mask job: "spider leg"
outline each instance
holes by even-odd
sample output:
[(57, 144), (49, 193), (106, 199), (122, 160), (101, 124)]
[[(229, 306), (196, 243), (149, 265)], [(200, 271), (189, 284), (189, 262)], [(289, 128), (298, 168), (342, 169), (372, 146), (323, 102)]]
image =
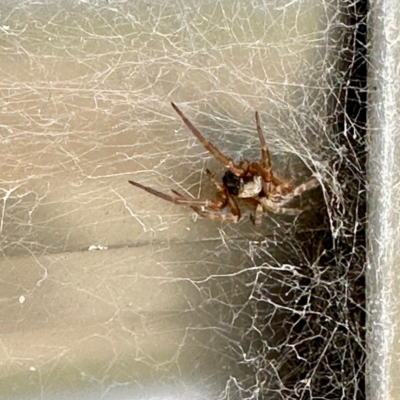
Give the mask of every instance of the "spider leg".
[[(228, 192), (224, 190), (226, 194), (225, 198), (225, 202), (221, 204), (219, 208), (214, 208), (214, 210), (206, 210), (199, 206), (195, 205), (189, 205), (199, 216), (213, 220), (218, 220), (222, 222), (231, 222), (235, 223), (239, 221), (241, 215), (240, 210), (236, 202), (232, 196)], [(224, 214), (218, 212), (227, 206), (225, 205), (229, 205), (231, 212)], [(179, 196), (182, 200), (186, 200), (178, 191), (172, 190), (175, 195)], [(210, 174), (213, 180), (222, 188), (223, 188), (219, 183), (215, 181), (210, 171), (207, 170)]]
[(138, 187), (147, 192), (156, 196), (172, 203), (180, 205), (197, 206), (203, 206), (219, 210), (225, 202), (217, 201), (205, 200), (193, 199), (189, 199), (184, 197), (177, 192), (173, 190), (173, 193), (179, 197), (175, 197), (168, 195), (150, 187), (145, 186), (137, 182), (129, 181), (131, 185)]
[(191, 206), (191, 207), (196, 213), (205, 218), (208, 218), (212, 220), (218, 220), (222, 222), (230, 222), (237, 223), (241, 217), (240, 210), (235, 201), (231, 196), (231, 202), (228, 197), (228, 205), (230, 208), (231, 212), (223, 214), (217, 211), (205, 210), (199, 207)]
[(275, 177), (272, 171), (272, 169), (269, 150), (264, 137), (261, 126), (258, 111), (255, 112), (256, 125), (259, 139), (261, 147), (261, 163), (253, 162), (250, 167), (250, 170), (255, 174), (261, 175), (263, 179), (262, 183), (263, 189), (265, 193), (269, 193), (272, 183), (272, 187), (278, 186), (282, 184), (281, 180)]
[(262, 222), (262, 218), (264, 211), (262, 205), (258, 199), (258, 197), (256, 198), (241, 198), (242, 201), (246, 203), (249, 207), (254, 207), (255, 210), (254, 215), (250, 213), (250, 219), (253, 224), (258, 227), (261, 226)]
[(255, 210), (254, 216), (252, 215), (251, 214), (250, 218), (254, 225), (258, 227), (261, 226), (262, 222), (263, 210), (263, 206), (259, 203), (258, 203)]
[(203, 218), (207, 218), (213, 220), (218, 220), (222, 222), (230, 222), (237, 223), (238, 221), (238, 216), (237, 216), (232, 213), (224, 214), (220, 213), (217, 211), (205, 210), (200, 207), (196, 206), (190, 206), (193, 210), (195, 212), (201, 217)]
[(257, 162), (253, 162), (248, 166), (248, 171), (253, 175), (257, 175), (261, 176), (264, 182), (267, 183), (274, 181), (275, 183), (274, 178), (272, 172), (265, 169), (261, 164)]
[(241, 217), (232, 213), (228, 213), (224, 214), (213, 211), (205, 210), (200, 209), (202, 208), (197, 207), (196, 206), (197, 210), (193, 207), (192, 207), (197, 214), (204, 218), (207, 218), (213, 220), (217, 220), (223, 222), (228, 222), (237, 223)]
[[(202, 208), (198, 206), (192, 206), (194, 205), (190, 206), (190, 208), (192, 208), (198, 215), (202, 216)], [(174, 190), (172, 190), (172, 192), (181, 198), (184, 199), (184, 196), (178, 192)]]
[(296, 216), (300, 215), (304, 210), (296, 208), (286, 208), (281, 205), (285, 203), (278, 203), (271, 200), (265, 197), (263, 197), (259, 199), (259, 200), (262, 205), (263, 208), (274, 213), (279, 214), (283, 214), (287, 215)]
[(215, 180), (214, 175), (209, 171), (211, 170), (206, 169), (207, 176), (208, 176), (211, 181), (217, 189), (220, 192), (227, 203), (225, 204), (229, 207), (231, 216), (235, 221), (233, 222), (238, 222), (241, 217), (241, 212), (239, 207), (235, 199), (229, 192), (226, 187)]
[(227, 193), (227, 191), (224, 186), (219, 183), (215, 178), (213, 173), (208, 169), (206, 169), (206, 173), (208, 177), (213, 184), (220, 193), (222, 194), (223, 198), (225, 198), (227, 199), (226, 191)]
[(256, 111), (255, 113), (256, 125), (259, 139), (261, 147), (262, 157), (262, 166), (271, 176), (272, 177), (271, 167), (270, 156), (269, 150), (266, 144), (265, 138), (263, 134), (261, 126), (258, 112)]
[(305, 192), (310, 190), (319, 186), (319, 183), (317, 179), (313, 178), (308, 181), (308, 182), (301, 184), (294, 188), (292, 192), (282, 198), (281, 204), (284, 205), (291, 201), (294, 198), (299, 196)]
[(216, 148), (213, 144), (206, 140), (200, 132), (182, 112), (172, 101), (171, 103), (172, 106), (177, 113), (196, 138), (200, 141), (207, 151), (208, 151), (222, 164), (234, 174), (238, 176), (244, 175), (246, 171), (241, 168), (236, 166), (231, 159), (227, 157)]

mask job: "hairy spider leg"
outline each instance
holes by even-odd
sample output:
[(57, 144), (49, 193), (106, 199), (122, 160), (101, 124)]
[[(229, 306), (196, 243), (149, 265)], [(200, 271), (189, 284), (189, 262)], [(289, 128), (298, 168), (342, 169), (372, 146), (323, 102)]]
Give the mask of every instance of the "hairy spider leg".
[(251, 217), (251, 219), (255, 226), (260, 227), (262, 223), (263, 209), (262, 205), (259, 202), (256, 207), (254, 217)]
[[(213, 220), (218, 220), (222, 222), (230, 222), (237, 223), (240, 218), (240, 213), (239, 211), (239, 215), (236, 215), (232, 212), (224, 214), (220, 213), (220, 209), (219, 211), (215, 210), (214, 211), (210, 210), (205, 210), (198, 206), (195, 206), (191, 205), (190, 208), (192, 208), (199, 216)], [(180, 193), (173, 190), (174, 193), (178, 196), (183, 197)]]
[(172, 106), (177, 113), (196, 138), (200, 141), (207, 151), (208, 151), (221, 163), (228, 169), (233, 173), (238, 176), (243, 176), (247, 172), (241, 168), (235, 165), (231, 159), (227, 157), (216, 148), (211, 142), (207, 141), (204, 137), (200, 132), (183, 113), (172, 101), (171, 103)]
[(299, 185), (292, 190), (292, 192), (285, 196), (282, 196), (282, 200), (280, 202), (281, 205), (284, 205), (291, 201), (294, 198), (299, 196), (305, 192), (317, 187), (321, 186), (320, 185), (317, 179), (313, 178), (307, 182)]
[(262, 223), (262, 219), (264, 211), (262, 205), (258, 199), (254, 198), (243, 198), (242, 200), (250, 206), (254, 207), (255, 209), (254, 215), (250, 214), (250, 219), (255, 226), (259, 227)]
[(272, 173), (271, 168), (270, 155), (269, 150), (266, 144), (265, 138), (263, 134), (261, 126), (259, 117), (259, 113), (256, 111), (255, 113), (256, 125), (259, 139), (261, 147), (262, 157), (261, 159), (263, 168), (270, 177), (268, 181), (272, 181)]
[[(147, 192), (165, 200), (172, 203), (180, 205), (197, 206), (203, 206), (219, 210), (224, 203), (224, 201), (217, 201), (194, 199), (190, 199), (186, 198), (181, 195), (178, 198), (168, 195), (150, 187), (145, 186), (137, 182), (129, 180), (131, 181), (127, 181), (134, 186), (138, 187)], [(175, 194), (177, 192), (173, 191)]]
[[(262, 176), (265, 183), (263, 186), (264, 191), (267, 195), (270, 189), (270, 181), (279, 193), (283, 191), (287, 192), (291, 192), (291, 181), (283, 181), (279, 179), (273, 174), (272, 169), (269, 150), (264, 137), (261, 126), (258, 111), (255, 112), (256, 125), (262, 153), (261, 169), (265, 172), (261, 173), (261, 172), (258, 173)], [(256, 162), (252, 164), (257, 164)]]
[[(192, 210), (196, 212), (199, 216), (203, 217), (203, 212), (202, 208), (198, 206), (192, 206), (194, 205), (190, 206), (189, 206)], [(184, 198), (184, 196), (178, 192), (174, 190), (172, 190), (172, 192), (181, 198)]]
[[(207, 168), (206, 171), (207, 175), (211, 181), (220, 193), (223, 199), (223, 201), (219, 203), (218, 207), (211, 207), (205, 204), (202, 206), (208, 207), (213, 209), (213, 211), (209, 210), (205, 210), (201, 208), (198, 204), (188, 204), (196, 213), (202, 217), (207, 218), (213, 220), (218, 220), (224, 222), (231, 222), (235, 223), (238, 222), (241, 216), (240, 208), (238, 206), (235, 200), (226, 189), (225, 187), (215, 180), (214, 176)], [(183, 195), (176, 191), (172, 190), (173, 193), (183, 200), (191, 200), (189, 199), (185, 199)], [(227, 206), (230, 208), (230, 213), (223, 214), (219, 212)], [(206, 200), (207, 202), (210, 200)]]
[(263, 209), (270, 211), (276, 214), (283, 214), (293, 216), (297, 216), (301, 214), (304, 210), (296, 208), (287, 208), (282, 206), (281, 203), (274, 202), (274, 201), (265, 197), (263, 197), (259, 199)]

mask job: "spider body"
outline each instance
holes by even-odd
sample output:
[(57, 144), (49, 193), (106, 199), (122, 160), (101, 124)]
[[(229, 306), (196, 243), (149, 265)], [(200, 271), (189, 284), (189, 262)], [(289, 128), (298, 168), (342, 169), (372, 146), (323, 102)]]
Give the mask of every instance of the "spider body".
[(253, 198), (261, 194), (262, 190), (262, 178), (259, 176), (255, 176), (250, 179), (245, 180), (245, 179), (237, 176), (228, 170), (225, 173), (222, 179), (223, 184), (229, 193), (233, 196), (240, 198)]
[(234, 196), (238, 196), (239, 194), (243, 189), (244, 184), (243, 179), (237, 176), (231, 172), (232, 171), (227, 170), (222, 178), (223, 184), (229, 193)]
[[(208, 177), (217, 190), (219, 196), (219, 200), (204, 200), (185, 197), (173, 189), (174, 196), (168, 195), (157, 190), (134, 181), (129, 181), (129, 183), (146, 191), (151, 194), (170, 202), (191, 207), (196, 213), (203, 217), (228, 222), (238, 222), (241, 216), (240, 209), (235, 198), (239, 198), (255, 207), (255, 214), (251, 219), (256, 226), (261, 225), (263, 213), (267, 211), (295, 216), (301, 213), (301, 209), (289, 208), (285, 207), (292, 199), (313, 188), (319, 186), (318, 181), (314, 178), (296, 187), (292, 187), (290, 180), (282, 180), (276, 177), (272, 171), (269, 152), (261, 129), (258, 112), (255, 113), (257, 131), (261, 147), (261, 162), (251, 162), (244, 160), (237, 164), (218, 150), (213, 144), (207, 141), (204, 137), (175, 104), (171, 102), (172, 106), (190, 130), (203, 145), (226, 169), (221, 185), (207, 168), (206, 172)], [(226, 207), (230, 209), (229, 213), (219, 212)]]
[(262, 184), (262, 180), (261, 176), (253, 176), (252, 179), (245, 183), (241, 186), (241, 189), (238, 194), (238, 197), (243, 199), (254, 198), (261, 196), (262, 196), (262, 190), (263, 192)]

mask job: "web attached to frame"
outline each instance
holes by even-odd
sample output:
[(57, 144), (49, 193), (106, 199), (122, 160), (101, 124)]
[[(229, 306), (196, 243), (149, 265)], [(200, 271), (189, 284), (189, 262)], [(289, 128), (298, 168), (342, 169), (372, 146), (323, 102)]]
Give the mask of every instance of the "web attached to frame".
[[(1, 366), (5, 395), (20, 398), (51, 398), (54, 392), (70, 394), (84, 390), (89, 398), (162, 398), (223, 399), (363, 399), (365, 381), (365, 95), (365, 2), (292, 2), (278, 1), (232, 1), (78, 2), (64, 5), (48, 2), (11, 2), (0, 7), (1, 78), (0, 244), (2, 273), (0, 311)], [(168, 104), (175, 102), (210, 142), (234, 159), (259, 160), (260, 152), (253, 114), (258, 109), (276, 174), (300, 184), (315, 176), (321, 186), (296, 201), (304, 211), (298, 218), (266, 214), (259, 230), (248, 219), (253, 210), (242, 204), (243, 218), (235, 225), (200, 219), (188, 208), (172, 205), (127, 184), (129, 178), (168, 193), (172, 188), (193, 197), (216, 196), (204, 172), (207, 167), (220, 179), (225, 171), (194, 138)]]

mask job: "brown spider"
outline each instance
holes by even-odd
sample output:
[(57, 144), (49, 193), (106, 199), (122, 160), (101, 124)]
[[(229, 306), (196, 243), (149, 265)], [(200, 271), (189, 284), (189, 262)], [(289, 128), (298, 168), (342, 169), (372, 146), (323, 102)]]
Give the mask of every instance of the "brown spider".
[[(319, 185), (318, 181), (314, 178), (294, 188), (291, 185), (292, 180), (282, 180), (276, 177), (272, 171), (269, 151), (262, 132), (258, 112), (255, 113), (256, 125), (261, 146), (261, 162), (251, 162), (244, 160), (236, 164), (222, 153), (211, 143), (206, 140), (203, 136), (175, 104), (171, 102), (172, 106), (190, 130), (210, 153), (227, 169), (222, 179), (222, 184), (218, 182), (210, 171), (206, 170), (207, 175), (219, 193), (219, 200), (204, 200), (185, 197), (173, 189), (175, 197), (130, 180), (129, 183), (167, 201), (177, 204), (191, 207), (197, 214), (203, 217), (229, 222), (238, 222), (241, 216), (240, 209), (234, 197), (237, 197), (255, 207), (255, 216), (250, 218), (256, 226), (261, 225), (263, 212), (268, 211), (295, 216), (300, 214), (303, 210), (285, 207), (292, 199)], [(229, 213), (219, 213), (227, 206), (231, 209)]]

